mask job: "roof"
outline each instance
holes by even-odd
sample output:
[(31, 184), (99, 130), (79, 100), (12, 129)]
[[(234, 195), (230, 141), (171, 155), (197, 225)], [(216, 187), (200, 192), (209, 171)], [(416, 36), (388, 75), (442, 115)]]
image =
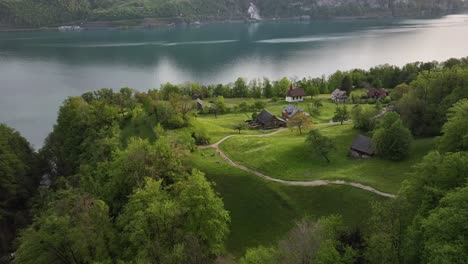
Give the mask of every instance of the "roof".
[(264, 110), (258, 114), (256, 118), (256, 120), (264, 124), (268, 123), (273, 117), (273, 115), (269, 112), (266, 110)]
[(290, 88), (287, 93), (287, 96), (292, 97), (305, 96), (305, 90), (302, 88)]
[(303, 110), (299, 108), (297, 108), (292, 105), (289, 105), (281, 111), (284, 113), (287, 113), (289, 117), (291, 117), (298, 113), (299, 112), (303, 112)]
[(374, 153), (373, 149), (372, 148), (371, 141), (372, 141), (370, 137), (367, 137), (362, 135), (358, 135), (354, 140), (351, 146), (351, 149), (356, 150), (363, 153), (370, 155), (373, 155)]
[(203, 101), (199, 98), (196, 99), (196, 100), (198, 104), (201, 104), (199, 105), (203, 106)]
[(370, 90), (369, 88), (367, 95), (370, 97), (375, 97), (382, 98), (387, 96), (388, 95), (386, 91), (383, 89), (371, 88)]

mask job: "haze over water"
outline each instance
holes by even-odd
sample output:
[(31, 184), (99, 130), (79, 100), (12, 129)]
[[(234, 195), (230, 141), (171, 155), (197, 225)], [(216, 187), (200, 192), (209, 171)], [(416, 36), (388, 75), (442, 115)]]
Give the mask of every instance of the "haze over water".
[(118, 89), (126, 86), (144, 91), (166, 82), (181, 83), (188, 81), (198, 81), (204, 83), (230, 83), (238, 77), (278, 79), (284, 77), (314, 77), (340, 70), (359, 68), (367, 69), (373, 66), (387, 63), (400, 66), (409, 62), (420, 61), (445, 60), (451, 57), (468, 57), (468, 15), (459, 15), (430, 20), (359, 20), (353, 21), (271, 22), (203, 25), (199, 27), (179, 27), (148, 30), (113, 30), (70, 32), (30, 32), (0, 33), (0, 123), (5, 123), (19, 130), (36, 148), (42, 146), (44, 138), (52, 129), (59, 107), (68, 96), (77, 95), (104, 87)]

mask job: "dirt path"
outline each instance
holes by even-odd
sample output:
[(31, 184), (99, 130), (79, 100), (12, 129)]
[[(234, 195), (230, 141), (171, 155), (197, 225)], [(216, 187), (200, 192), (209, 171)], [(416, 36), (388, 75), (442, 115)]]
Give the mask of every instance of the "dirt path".
[(396, 197), (395, 195), (379, 191), (369, 186), (354, 182), (349, 182), (341, 180), (325, 180), (303, 181), (291, 181), (283, 180), (271, 177), (249, 168), (236, 162), (231, 159), (223, 152), (219, 146), (221, 143), (230, 138), (238, 136), (251, 137), (265, 137), (275, 135), (288, 129), (286, 128), (281, 128), (274, 132), (268, 134), (256, 135), (230, 135), (223, 138), (217, 142), (207, 146), (200, 146), (199, 149), (215, 148), (222, 158), (230, 164), (235, 167), (270, 181), (292, 186), (321, 186), (333, 184), (340, 185), (345, 185), (350, 186), (371, 192), (381, 196), (392, 198)]

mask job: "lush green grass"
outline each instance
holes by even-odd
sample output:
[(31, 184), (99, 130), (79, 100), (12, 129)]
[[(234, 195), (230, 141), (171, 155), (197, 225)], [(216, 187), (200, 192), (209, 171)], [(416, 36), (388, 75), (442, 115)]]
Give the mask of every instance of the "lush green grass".
[[(251, 112), (244, 113), (232, 113), (220, 115), (217, 118), (213, 115), (201, 115), (193, 121), (194, 126), (205, 129), (210, 137), (212, 142), (215, 142), (224, 137), (239, 132), (232, 128), (236, 123), (251, 119)], [(266, 109), (275, 115), (280, 116), (283, 109), (290, 104), (282, 100), (277, 102), (273, 102), (268, 99), (236, 98), (226, 98), (225, 101), (227, 107), (231, 108), (243, 102), (247, 102), (249, 104), (253, 104), (255, 101), (260, 100), (267, 102)], [(317, 124), (322, 123), (328, 123), (332, 120), (337, 105), (328, 101), (330, 95), (319, 95), (314, 98), (322, 100), (323, 105), (320, 109), (320, 114), (311, 116), (312, 121)], [(294, 103), (296, 107), (300, 108), (309, 113), (309, 109), (308, 105), (312, 102), (310, 98), (307, 98), (304, 102)], [(241, 134), (258, 134), (264, 132), (253, 130), (244, 130)], [(364, 107), (373, 107), (369, 105), (364, 105)], [(351, 111), (352, 105), (348, 105), (348, 106)], [(209, 101), (211, 99), (205, 99), (205, 101)]]
[(215, 189), (222, 196), (226, 209), (230, 212), (231, 218), (230, 233), (227, 243), (227, 250), (238, 257), (243, 254), (246, 248), (261, 245), (273, 245), (289, 230), (293, 227), (295, 221), (307, 216), (315, 219), (321, 216), (336, 214), (342, 214), (346, 224), (352, 227), (362, 226), (370, 214), (370, 201), (385, 199), (372, 193), (351, 187), (333, 185), (329, 186), (313, 187), (288, 186), (268, 181), (233, 167), (217, 155), (213, 149), (207, 149), (193, 155), (192, 160), (193, 166), (205, 172), (208, 179), (216, 183)]
[(245, 137), (235, 137), (224, 142), (221, 146), (228, 156), (242, 164), (273, 177), (289, 180), (298, 180), (337, 179), (358, 182), (368, 185), (385, 192), (396, 193), (405, 177), (405, 173), (426, 154), (433, 148), (433, 139), (418, 139), (414, 141), (409, 157), (405, 161), (395, 162), (375, 158), (368, 160), (360, 160), (348, 158), (347, 153), (353, 139), (359, 132), (353, 129), (351, 124), (344, 125), (322, 125), (317, 127), (323, 134), (329, 136), (335, 141), (337, 149), (330, 154), (331, 163), (327, 163), (323, 158), (311, 154), (305, 142), (305, 135), (299, 136), (297, 132), (287, 131), (268, 137), (259, 138)]

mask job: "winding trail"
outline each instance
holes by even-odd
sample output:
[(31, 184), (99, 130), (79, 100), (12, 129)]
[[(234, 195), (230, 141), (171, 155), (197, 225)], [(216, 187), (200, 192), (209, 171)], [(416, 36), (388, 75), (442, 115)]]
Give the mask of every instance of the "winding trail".
[(283, 184), (293, 186), (310, 186), (308, 187), (321, 186), (334, 184), (337, 185), (345, 185), (350, 186), (371, 192), (376, 194), (382, 196), (395, 199), (396, 195), (379, 191), (369, 186), (354, 182), (349, 182), (341, 180), (325, 180), (303, 181), (291, 181), (283, 180), (271, 177), (249, 168), (234, 161), (225, 154), (221, 149), (219, 145), (229, 138), (240, 136), (249, 137), (265, 137), (274, 135), (282, 132), (288, 129), (286, 128), (281, 128), (276, 131), (268, 134), (254, 135), (238, 135), (236, 134), (227, 136), (221, 139), (217, 142), (210, 145), (198, 147), (201, 149), (214, 148), (220, 155), (226, 161), (233, 166), (242, 170), (253, 174), (266, 180)]

